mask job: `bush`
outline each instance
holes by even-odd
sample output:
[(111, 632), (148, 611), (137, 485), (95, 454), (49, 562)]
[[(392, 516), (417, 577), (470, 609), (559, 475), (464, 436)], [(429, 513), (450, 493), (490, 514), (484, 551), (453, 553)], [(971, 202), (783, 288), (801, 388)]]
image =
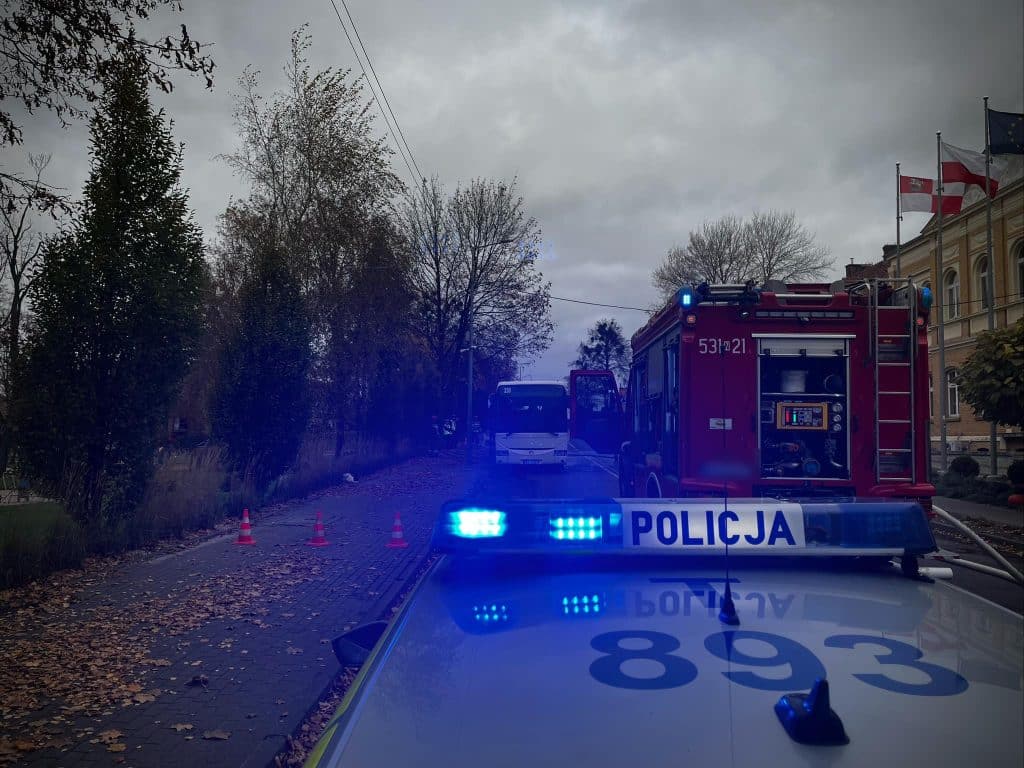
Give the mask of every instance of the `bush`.
[(0, 588), (15, 586), (63, 568), (80, 566), (85, 553), (84, 537), (80, 526), (67, 515), (58, 503), (45, 502), (19, 505), (0, 508)]
[(967, 455), (962, 455), (954, 459), (949, 466), (949, 473), (956, 474), (963, 478), (973, 478), (978, 476), (980, 472), (980, 467), (977, 461), (973, 458)]
[(207, 446), (188, 451), (177, 451), (165, 456), (156, 468), (136, 517), (135, 544), (170, 535), (181, 537), (186, 531), (212, 527), (238, 506), (255, 502), (254, 494), (245, 494), (240, 480), (231, 476), (227, 469), (228, 459), (226, 450), (219, 446)]
[(1024, 460), (1018, 459), (1010, 464), (1007, 470), (1007, 478), (1012, 485), (1017, 487), (1024, 486)]

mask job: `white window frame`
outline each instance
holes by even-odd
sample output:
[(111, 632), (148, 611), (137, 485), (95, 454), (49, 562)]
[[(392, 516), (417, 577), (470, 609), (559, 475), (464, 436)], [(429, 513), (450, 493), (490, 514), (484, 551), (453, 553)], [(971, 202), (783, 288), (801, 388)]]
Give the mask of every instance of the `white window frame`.
[(942, 299), (944, 306), (944, 320), (948, 320), (957, 319), (960, 315), (960, 283), (958, 271), (955, 269), (950, 269), (943, 273), (942, 283), (943, 289), (943, 294)]
[(988, 272), (989, 266), (987, 256), (981, 256), (976, 260), (974, 272), (977, 285), (977, 294), (979, 298), (979, 302), (982, 310), (987, 310), (989, 307), (990, 298), (988, 294)]
[(947, 407), (946, 412), (946, 417), (959, 417), (959, 387), (956, 381), (958, 374), (958, 369), (951, 367), (946, 370), (946, 403)]

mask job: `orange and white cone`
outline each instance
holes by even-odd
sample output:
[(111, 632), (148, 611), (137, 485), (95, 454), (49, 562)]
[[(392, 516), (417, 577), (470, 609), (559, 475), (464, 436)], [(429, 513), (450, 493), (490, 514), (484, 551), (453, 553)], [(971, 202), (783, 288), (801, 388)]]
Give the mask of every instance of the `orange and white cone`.
[(329, 544), (325, 537), (325, 529), (321, 511), (317, 511), (313, 531), (313, 537), (307, 543), (308, 546), (319, 547), (325, 546)]
[(408, 542), (404, 537), (404, 530), (400, 516), (400, 513), (396, 512), (394, 520), (391, 538), (387, 544), (387, 548), (404, 548), (408, 547)]
[(247, 508), (243, 510), (243, 515), (238, 538), (234, 543), (236, 545), (253, 545), (256, 543), (252, 536), (252, 530), (249, 518), (249, 512)]

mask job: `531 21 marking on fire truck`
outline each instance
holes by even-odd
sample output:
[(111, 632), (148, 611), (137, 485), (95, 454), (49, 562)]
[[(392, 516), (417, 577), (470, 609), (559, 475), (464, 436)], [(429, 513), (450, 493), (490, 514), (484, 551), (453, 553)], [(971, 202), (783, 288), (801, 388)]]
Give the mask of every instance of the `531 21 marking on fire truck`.
[(731, 339), (723, 338), (698, 338), (698, 352), (701, 354), (721, 354), (725, 353), (738, 354), (747, 354), (747, 349), (746, 338), (739, 337)]

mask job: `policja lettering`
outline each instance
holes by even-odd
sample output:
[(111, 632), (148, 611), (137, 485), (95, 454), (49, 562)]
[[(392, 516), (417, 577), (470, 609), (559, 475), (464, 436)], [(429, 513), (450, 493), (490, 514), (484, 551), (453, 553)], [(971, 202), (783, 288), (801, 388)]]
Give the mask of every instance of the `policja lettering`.
[(724, 545), (733, 546), (745, 544), (751, 546), (764, 545), (770, 547), (779, 545), (796, 546), (796, 541), (785, 515), (781, 509), (770, 512), (759, 509), (754, 512), (752, 523), (755, 531), (741, 534), (730, 532), (730, 524), (740, 523), (740, 517), (729, 509), (721, 511), (707, 510), (703, 514), (682, 510), (677, 513), (667, 510), (658, 513), (656, 517), (645, 510), (631, 510), (632, 543), (635, 547), (640, 545), (642, 536), (653, 532), (662, 546), (701, 547), (715, 547), (717, 541)]

